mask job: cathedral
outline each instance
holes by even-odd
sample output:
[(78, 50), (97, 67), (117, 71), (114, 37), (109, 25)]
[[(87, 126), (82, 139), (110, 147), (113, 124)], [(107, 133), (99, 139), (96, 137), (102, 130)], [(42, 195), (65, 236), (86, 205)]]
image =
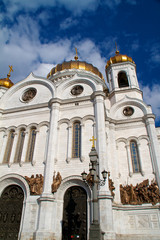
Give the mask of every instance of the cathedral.
[(0, 240), (69, 240), (73, 239), (86, 240), (160, 240), (160, 156), (160, 128), (155, 128), (155, 117), (150, 106), (143, 101), (143, 94), (139, 87), (136, 71), (136, 65), (131, 57), (121, 54), (117, 50), (114, 57), (109, 58), (105, 66), (107, 83), (98, 69), (90, 63), (79, 61), (77, 53), (74, 59), (68, 62), (64, 62), (51, 69), (46, 77), (36, 76), (32, 73), (25, 79), (18, 82), (14, 85), (10, 79), (11, 77), (12, 65), (6, 78), (0, 78)]

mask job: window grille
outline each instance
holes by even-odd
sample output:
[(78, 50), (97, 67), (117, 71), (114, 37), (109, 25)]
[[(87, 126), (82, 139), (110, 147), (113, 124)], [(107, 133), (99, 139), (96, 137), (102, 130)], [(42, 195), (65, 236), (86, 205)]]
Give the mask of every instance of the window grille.
[(27, 155), (26, 162), (32, 162), (33, 158), (34, 151), (36, 138), (36, 128), (32, 128), (30, 132), (29, 141)]
[(75, 122), (73, 125), (73, 135), (72, 150), (72, 158), (80, 158), (81, 141), (81, 127), (79, 122)]
[(138, 147), (136, 141), (133, 141), (133, 139), (130, 143), (131, 158), (132, 159), (133, 173), (137, 173), (140, 172), (140, 163), (139, 158)]

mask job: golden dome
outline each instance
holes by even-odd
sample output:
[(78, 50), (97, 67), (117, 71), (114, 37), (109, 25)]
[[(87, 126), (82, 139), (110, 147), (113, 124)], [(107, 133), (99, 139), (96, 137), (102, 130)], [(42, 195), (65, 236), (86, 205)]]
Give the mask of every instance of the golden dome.
[(9, 88), (13, 86), (14, 85), (11, 80), (7, 77), (7, 78), (0, 79), (0, 88), (1, 86), (4, 87)]
[(115, 56), (110, 58), (111, 59), (107, 61), (106, 68), (107, 68), (112, 64), (123, 62), (127, 62), (128, 61), (134, 63), (135, 63), (132, 59), (132, 58), (126, 55), (119, 54), (119, 52), (117, 49), (116, 54)]
[(11, 70), (13, 73), (13, 67), (9, 65), (9, 69), (10, 68), (8, 75), (7, 73), (7, 78), (4, 78), (0, 79), (0, 88), (1, 86), (4, 87), (9, 88), (13, 86), (14, 85), (10, 79), (9, 78), (11, 75)]
[(104, 80), (103, 76), (99, 70), (91, 64), (87, 63), (88, 62), (78, 61), (75, 59), (76, 61), (63, 62), (62, 64), (58, 64), (56, 67), (52, 68), (50, 72), (47, 76), (47, 78), (48, 78), (57, 72), (60, 71), (67, 69), (84, 69), (84, 70), (92, 72), (97, 75), (102, 79)]

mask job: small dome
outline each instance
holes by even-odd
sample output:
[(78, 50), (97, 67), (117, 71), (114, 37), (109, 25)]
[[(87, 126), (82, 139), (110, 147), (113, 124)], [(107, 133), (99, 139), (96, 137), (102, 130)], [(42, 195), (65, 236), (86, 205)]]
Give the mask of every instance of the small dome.
[(135, 63), (132, 59), (132, 58), (126, 55), (119, 54), (119, 52), (117, 49), (116, 54), (115, 56), (110, 58), (111, 59), (107, 61), (106, 68), (107, 68), (112, 64), (123, 62), (127, 62), (128, 61), (134, 63)]
[(12, 81), (7, 77), (8, 78), (4, 78), (0, 79), (0, 87), (10, 88), (11, 87), (14, 85)]
[(52, 68), (50, 72), (47, 76), (47, 78), (49, 78), (54, 74), (57, 72), (67, 69), (81, 69), (92, 72), (97, 75), (102, 79), (104, 80), (102, 73), (95, 67), (93, 65), (83, 61), (76, 61), (78, 60), (74, 61), (64, 62), (62, 64), (58, 64), (56, 67)]

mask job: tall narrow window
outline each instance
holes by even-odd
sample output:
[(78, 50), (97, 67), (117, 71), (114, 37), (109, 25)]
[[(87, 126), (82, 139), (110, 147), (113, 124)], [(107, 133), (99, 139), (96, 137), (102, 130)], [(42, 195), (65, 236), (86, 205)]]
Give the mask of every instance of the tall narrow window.
[(36, 138), (36, 129), (34, 126), (32, 129), (31, 127), (30, 133), (28, 147), (27, 155), (26, 160), (26, 162), (32, 162), (33, 158), (35, 144)]
[(12, 129), (9, 133), (8, 138), (6, 149), (3, 161), (3, 163), (8, 163), (9, 161), (12, 149), (14, 139), (14, 135), (15, 131), (13, 130)]
[(81, 141), (81, 129), (80, 122), (75, 122), (73, 125), (73, 133), (72, 148), (72, 158), (78, 158), (80, 157)]
[(137, 173), (140, 172), (140, 164), (138, 151), (138, 147), (136, 141), (132, 140), (130, 143), (131, 158), (132, 159), (133, 173)]
[(19, 163), (21, 159), (24, 142), (25, 134), (25, 129), (24, 128), (20, 130), (18, 140), (17, 148), (15, 157), (14, 161), (15, 163)]
[(130, 86), (129, 85), (127, 76), (125, 72), (123, 71), (122, 71), (118, 73), (118, 82), (119, 88), (126, 87)]

